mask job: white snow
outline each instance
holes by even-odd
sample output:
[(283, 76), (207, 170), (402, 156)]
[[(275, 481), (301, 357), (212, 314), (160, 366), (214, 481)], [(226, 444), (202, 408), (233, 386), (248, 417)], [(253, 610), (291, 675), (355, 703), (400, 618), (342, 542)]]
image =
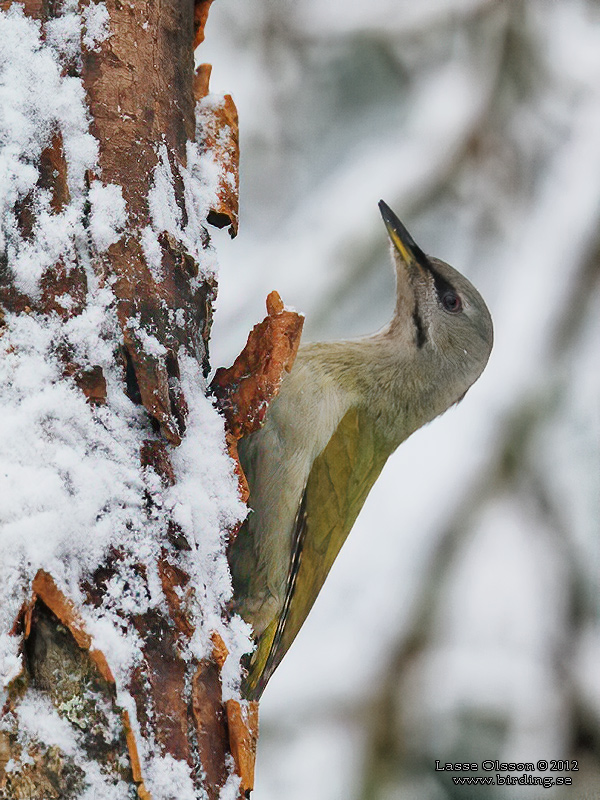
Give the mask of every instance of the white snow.
[[(46, 269), (62, 259), (67, 265), (73, 261), (78, 240), (84, 235), (82, 223), (84, 171), (96, 164), (97, 144), (89, 133), (83, 86), (80, 79), (63, 74), (60, 61), (61, 43), (70, 53), (72, 30), (71, 23), (63, 30), (55, 29), (49, 42), (41, 42), (39, 23), (24, 16), (19, 4), (13, 4), (7, 12), (0, 14), (0, 184), (0, 250), (5, 252), (13, 270), (17, 288), (35, 297), (38, 291), (39, 280)], [(49, 192), (36, 189), (38, 174), (36, 164), (43, 149), (49, 146), (55, 133), (61, 133), (68, 164), (68, 179), (71, 201), (60, 214), (51, 214)], [(29, 196), (35, 223), (31, 239), (25, 239), (18, 230), (14, 206)]]
[(23, 741), (26, 741), (26, 734), (49, 746), (59, 746), (66, 755), (73, 756), (77, 750), (77, 744), (75, 734), (71, 725), (59, 715), (47, 698), (41, 693), (30, 691), (19, 705), (17, 711)]
[(209, 154), (201, 154), (196, 142), (186, 142), (186, 166), (178, 168), (183, 182), (187, 221), (183, 227), (182, 213), (176, 201), (173, 180), (173, 174), (166, 147), (161, 145), (158, 151), (159, 160), (154, 170), (153, 183), (148, 200), (152, 224), (142, 231), (142, 247), (155, 280), (159, 282), (163, 277), (160, 256), (159, 234), (166, 231), (191, 254), (200, 265), (200, 277), (208, 277), (217, 273), (216, 257), (213, 248), (205, 246), (204, 232), (206, 227), (206, 216), (211, 205), (215, 203), (220, 171)]
[(227, 643), (229, 654), (221, 670), (222, 694), (224, 702), (230, 699), (238, 700), (239, 696), (240, 680), (240, 658), (252, 648), (252, 628), (237, 615), (232, 618), (227, 631)]
[(169, 755), (155, 758), (147, 771), (148, 786), (152, 786), (152, 797), (158, 800), (197, 800), (197, 796), (190, 774), (189, 766), (183, 761), (178, 761)]
[(82, 38), (83, 45), (88, 49), (96, 50), (100, 44), (110, 36), (109, 23), (109, 15), (105, 3), (101, 2), (92, 2), (82, 7), (82, 16), (84, 28), (84, 32)]
[(159, 148), (159, 162), (155, 168), (153, 186), (149, 194), (149, 208), (154, 228), (158, 232), (166, 231), (175, 236), (180, 232), (182, 223), (181, 210), (177, 204), (173, 182), (173, 176), (166, 146), (162, 144)]
[(219, 795), (219, 800), (238, 800), (239, 796), (239, 790), (241, 779), (233, 770), (233, 761), (230, 756), (228, 766), (229, 770), (229, 774), (225, 783), (220, 790)]
[(207, 637), (211, 630), (218, 630), (233, 656), (239, 658), (250, 646), (246, 626), (236, 623), (225, 629), (221, 621), (222, 606), (231, 596), (231, 585), (227, 563), (224, 557), (224, 533), (246, 514), (247, 510), (239, 499), (231, 471), (231, 462), (224, 447), (222, 420), (204, 394), (204, 385), (199, 365), (190, 357), (180, 360), (182, 388), (190, 406), (186, 435), (181, 445), (172, 451), (172, 461), (177, 481), (165, 494), (165, 505), (193, 546), (193, 553), (183, 557), (186, 570), (193, 577), (199, 612), (206, 624), (198, 627), (191, 644), (194, 654), (201, 658), (211, 651)]
[(145, 352), (156, 357), (166, 356), (167, 351), (164, 345), (162, 345), (156, 337), (148, 333), (136, 317), (132, 317), (127, 321), (127, 326), (134, 334), (135, 338)]
[(96, 179), (91, 184), (88, 196), (91, 208), (90, 219), (90, 231), (93, 241), (99, 252), (103, 252), (120, 238), (121, 233), (127, 222), (126, 204), (123, 195), (122, 187), (115, 184), (104, 185)]

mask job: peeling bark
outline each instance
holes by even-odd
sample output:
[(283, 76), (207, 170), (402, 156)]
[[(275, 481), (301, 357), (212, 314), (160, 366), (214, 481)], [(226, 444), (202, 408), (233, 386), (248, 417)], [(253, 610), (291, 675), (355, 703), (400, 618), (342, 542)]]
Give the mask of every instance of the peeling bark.
[(204, 98), (208, 96), (211, 65), (203, 64), (197, 68), (194, 80), (194, 97), (199, 103), (199, 125), (204, 146), (223, 167), (220, 174), (216, 203), (210, 210), (206, 220), (212, 225), (219, 228), (229, 225), (229, 233), (233, 239), (237, 234), (239, 206), (239, 145), (237, 109), (231, 96), (227, 94), (217, 102), (212, 97), (210, 103), (203, 103)]
[(217, 369), (211, 387), (226, 420), (226, 435), (229, 452), (236, 465), (236, 470), (240, 484), (240, 492), (244, 501), (248, 500), (249, 492), (247, 482), (238, 456), (237, 441), (262, 426), (269, 404), (277, 395), (284, 375), (291, 370), (298, 350), (304, 320), (302, 315), (286, 309), (277, 292), (273, 291), (267, 296), (267, 317), (250, 332), (246, 345), (231, 367)]

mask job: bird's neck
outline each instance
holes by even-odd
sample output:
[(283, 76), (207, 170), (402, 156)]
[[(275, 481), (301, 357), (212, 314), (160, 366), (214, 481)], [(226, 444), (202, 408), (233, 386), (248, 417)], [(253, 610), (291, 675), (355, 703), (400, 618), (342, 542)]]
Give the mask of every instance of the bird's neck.
[(439, 381), (439, 366), (435, 362), (435, 358), (416, 353), (413, 342), (405, 342), (385, 331), (374, 335), (354, 340), (314, 344), (306, 346), (313, 358), (316, 356), (326, 372), (332, 377), (344, 396), (348, 406), (355, 405), (365, 408), (369, 416), (374, 419), (381, 435), (389, 444), (390, 452), (419, 427), (437, 416), (448, 405), (441, 396)]

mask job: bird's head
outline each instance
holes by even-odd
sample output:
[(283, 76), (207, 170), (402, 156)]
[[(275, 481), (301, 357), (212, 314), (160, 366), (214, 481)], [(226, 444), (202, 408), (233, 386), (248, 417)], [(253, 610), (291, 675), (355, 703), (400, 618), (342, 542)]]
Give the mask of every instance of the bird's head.
[(391, 241), (397, 276), (397, 300), (396, 311), (389, 330), (391, 334), (401, 339), (420, 363), (424, 359), (433, 365), (442, 384), (457, 395), (451, 402), (458, 400), (479, 376), (487, 363), (493, 344), (493, 329), (491, 317), (483, 298), (468, 280), (452, 267), (439, 259), (425, 255), (393, 211), (381, 200), (379, 207)]

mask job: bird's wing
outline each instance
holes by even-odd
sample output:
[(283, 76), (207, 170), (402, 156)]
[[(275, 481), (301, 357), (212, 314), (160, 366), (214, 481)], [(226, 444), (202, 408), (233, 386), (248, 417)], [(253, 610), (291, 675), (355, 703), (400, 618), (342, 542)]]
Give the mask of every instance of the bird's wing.
[(280, 616), (264, 632), (259, 641), (246, 683), (247, 696), (259, 696), (271, 675), (289, 648), (308, 614), (336, 558), (391, 450), (377, 432), (375, 424), (362, 409), (352, 408), (344, 416), (326, 447), (315, 460), (309, 474), (295, 525), (292, 551), (284, 604)]

